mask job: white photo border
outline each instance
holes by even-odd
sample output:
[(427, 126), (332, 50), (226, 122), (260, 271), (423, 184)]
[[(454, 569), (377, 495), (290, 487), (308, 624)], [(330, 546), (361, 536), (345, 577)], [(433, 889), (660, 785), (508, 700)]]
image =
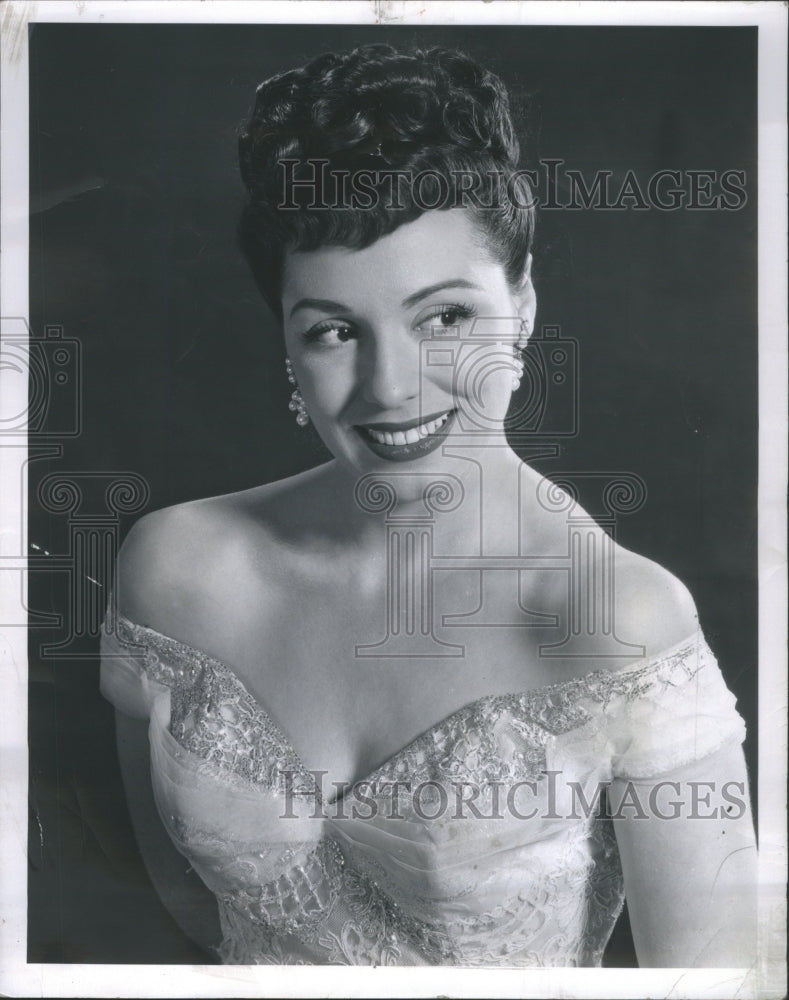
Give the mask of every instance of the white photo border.
[[(779, 2), (541, 2), (445, 2), (438, 0), (350, 0), (344, 2), (201, 0), (125, 0), (2, 2), (2, 63), (0, 167), (0, 315), (3, 319), (28, 317), (28, 24), (45, 22), (108, 23), (495, 24), (531, 25), (756, 26), (759, 30), (758, 220), (759, 232), (759, 692), (760, 966), (757, 970), (600, 969), (500, 970), (305, 967), (220, 967), (27, 964), (27, 647), (24, 627), (0, 627), (0, 704), (4, 708), (0, 741), (0, 993), (13, 996), (224, 997), (374, 996), (629, 997), (779, 997), (785, 988), (787, 617), (786, 557), (787, 409), (787, 127), (786, 123), (787, 7)], [(0, 568), (22, 567), (26, 545), (26, 447), (0, 441)], [(0, 573), (0, 610), (20, 607), (19, 572)], [(0, 368), (0, 393), (20, 393), (20, 385)], [(23, 412), (27, 397), (12, 400), (10, 410)]]

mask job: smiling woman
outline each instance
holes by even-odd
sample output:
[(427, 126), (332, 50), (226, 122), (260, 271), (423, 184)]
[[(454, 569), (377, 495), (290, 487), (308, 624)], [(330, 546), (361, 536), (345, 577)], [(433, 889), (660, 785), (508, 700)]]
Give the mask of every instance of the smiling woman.
[[(535, 301), (527, 261), (517, 286), (511, 289), (501, 264), (481, 248), (477, 224), (465, 208), (427, 213), (380, 238), (362, 252), (334, 246), (289, 255), (285, 268), (282, 296), (285, 343), (308, 411), (319, 433), (336, 458), (355, 475), (385, 469), (384, 462), (414, 460), (433, 452), (453, 432), (460, 433), (463, 416), (473, 424), (475, 414), (484, 414), (489, 433), (483, 437), (492, 447), (479, 452), (487, 463), (510, 462), (503, 433), (518, 362), (516, 355), (518, 337), (524, 346), (534, 319)], [(470, 362), (483, 377), (468, 382), (477, 391), (473, 400), (465, 399), (454, 373)], [(453, 365), (425, 365), (427, 358), (456, 341), (459, 355)], [(486, 317), (485, 339), (480, 338), (478, 320)], [(318, 289), (318, 298), (306, 297), (305, 292)], [(472, 427), (480, 445), (480, 426)], [(430, 471), (440, 469), (435, 457)]]
[[(616, 545), (567, 492), (548, 483), (513, 451), (508, 438), (535, 406), (512, 397), (533, 358), (537, 302), (531, 274), (533, 208), (502, 82), (458, 51), (368, 48), (327, 56), (262, 83), (239, 145), (248, 195), (241, 240), (264, 297), (281, 323), (297, 421), (312, 422), (334, 459), (295, 478), (161, 510), (138, 521), (124, 545), (103, 641), (102, 690), (116, 707), (121, 764), (141, 851), (163, 899), (190, 935), (233, 963), (445, 964), (478, 966), (598, 965), (626, 895), (641, 964), (750, 966), (753, 956), (754, 847), (741, 743), (745, 729), (700, 628), (689, 592), (662, 567)], [(182, 896), (173, 844), (208, 888), (199, 899)]]

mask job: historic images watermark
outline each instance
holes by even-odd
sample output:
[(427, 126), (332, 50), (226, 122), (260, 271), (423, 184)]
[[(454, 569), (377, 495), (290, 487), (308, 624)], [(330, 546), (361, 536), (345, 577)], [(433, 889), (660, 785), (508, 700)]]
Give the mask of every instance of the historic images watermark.
[(738, 211), (748, 203), (747, 177), (744, 169), (688, 169), (664, 168), (640, 177), (632, 168), (623, 173), (601, 168), (590, 174), (566, 165), (564, 159), (541, 159), (537, 168), (525, 168), (506, 173), (492, 169), (484, 174), (468, 170), (439, 171), (430, 169), (415, 171), (390, 167), (382, 156), (378, 164), (356, 170), (338, 169), (326, 158), (284, 158), (279, 161), (281, 184), (279, 210), (372, 210), (401, 211), (412, 205), (421, 211), (466, 208), (495, 211), (503, 208), (553, 210), (672, 211), (681, 210)]
[(747, 791), (743, 781), (661, 780), (651, 783), (621, 781), (613, 796), (608, 782), (597, 781), (589, 784), (564, 776), (561, 770), (545, 769), (534, 777), (510, 782), (456, 780), (365, 779), (350, 785), (334, 781), (330, 783), (335, 795), (325, 796), (324, 780), (329, 772), (317, 769), (308, 771), (314, 780), (314, 788), (306, 789), (302, 773), (285, 769), (281, 773), (284, 783), (282, 819), (387, 820), (402, 821), (414, 816), (423, 821), (486, 820), (551, 821), (600, 818), (669, 821), (680, 819), (736, 821), (747, 814)]

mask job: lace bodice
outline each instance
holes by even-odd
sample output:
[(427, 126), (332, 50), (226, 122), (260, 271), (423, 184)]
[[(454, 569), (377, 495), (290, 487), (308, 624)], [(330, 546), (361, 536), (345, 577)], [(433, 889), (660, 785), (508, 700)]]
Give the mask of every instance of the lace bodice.
[(469, 966), (597, 966), (625, 897), (612, 821), (596, 805), (596, 794), (616, 777), (646, 784), (743, 736), (744, 728), (712, 654), (700, 633), (650, 661), (615, 672), (600, 669), (576, 680), (511, 695), (482, 697), (438, 722), (335, 801), (324, 800), (319, 777), (307, 771), (284, 734), (227, 665), (194, 648), (127, 619), (108, 615), (102, 640), (102, 691), (122, 712), (149, 720), (152, 778), (158, 810), (171, 839), (216, 896), (224, 938), (219, 953), (229, 963), (450, 964)]

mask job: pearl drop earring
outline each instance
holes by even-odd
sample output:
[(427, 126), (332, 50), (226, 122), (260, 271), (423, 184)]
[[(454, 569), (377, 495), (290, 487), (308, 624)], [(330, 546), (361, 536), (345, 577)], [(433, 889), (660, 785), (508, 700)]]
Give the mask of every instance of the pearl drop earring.
[(294, 387), (289, 404), (289, 409), (296, 414), (296, 422), (301, 427), (306, 426), (309, 422), (309, 416), (302, 396), (296, 380), (292, 363), (290, 359), (286, 358), (285, 363), (288, 380)]

